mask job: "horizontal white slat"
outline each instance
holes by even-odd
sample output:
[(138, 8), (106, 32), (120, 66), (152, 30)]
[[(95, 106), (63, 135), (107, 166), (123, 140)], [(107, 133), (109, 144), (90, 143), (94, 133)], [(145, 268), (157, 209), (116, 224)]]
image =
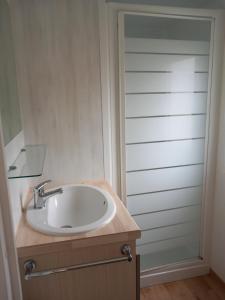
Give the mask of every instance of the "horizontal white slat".
[(140, 266), (141, 270), (149, 270), (149, 269), (165, 265), (173, 264), (179, 262), (185, 261), (186, 260), (195, 259), (199, 258), (200, 248), (199, 243), (195, 243), (195, 245), (191, 244), (192, 245), (186, 245), (174, 248), (163, 250), (159, 252), (151, 253), (150, 254), (146, 253), (145, 255), (141, 255)]
[(128, 209), (131, 214), (140, 214), (144, 213), (151, 212), (176, 208), (184, 206), (200, 204), (202, 195), (202, 186), (198, 187), (195, 187), (178, 190), (169, 191), (149, 194), (137, 195), (127, 197), (127, 205)]
[(195, 71), (202, 72), (208, 72), (209, 62), (208, 56), (198, 56), (176, 55), (168, 55), (146, 54), (142, 54), (126, 53), (125, 56), (125, 70), (128, 71), (180, 71), (197, 72)]
[(126, 117), (131, 117), (154, 116), (166, 115), (189, 114), (193, 114), (206, 113), (207, 105), (207, 93), (175, 93), (171, 94), (134, 94), (126, 95)]
[(142, 245), (148, 243), (150, 243), (167, 239), (172, 238), (174, 238), (189, 235), (193, 235), (200, 231), (200, 222), (193, 222), (189, 223), (181, 224), (171, 226), (154, 229), (146, 231), (141, 232), (141, 239), (137, 239), (137, 245)]
[(172, 92), (199, 92), (204, 91), (205, 93), (208, 89), (208, 73), (195, 73), (189, 72), (175, 71), (172, 73), (145, 73), (141, 72), (137, 73), (125, 73), (126, 89), (126, 93), (139, 93)]
[(192, 166), (178, 167), (174, 168), (160, 169), (146, 171), (142, 171), (130, 173), (127, 173), (127, 195), (138, 194), (165, 190), (169, 190), (179, 188), (195, 186), (201, 185), (203, 181), (203, 165), (194, 165)]
[(166, 117), (134, 119), (126, 119), (126, 143), (138, 143), (143, 142), (162, 141), (167, 140), (186, 139), (204, 137), (205, 135), (205, 129), (206, 119), (204, 115), (199, 115), (195, 116), (186, 116)]
[(196, 140), (176, 141), (160, 143), (139, 144), (131, 145), (126, 145), (126, 170), (129, 171), (159, 168), (174, 166), (193, 164), (203, 163), (204, 159), (204, 153), (205, 139), (201, 140)]
[(126, 38), (125, 41), (125, 51), (128, 52), (143, 52), (158, 53), (162, 53), (189, 54), (197, 54), (208, 55), (210, 47), (209, 42), (199, 41), (176, 40), (156, 39), (134, 38)]
[(176, 209), (172, 210), (157, 212), (149, 214), (145, 214), (136, 216), (134, 216), (134, 219), (140, 228), (143, 230), (154, 228), (182, 223), (188, 222), (199, 221), (201, 211), (200, 206), (193, 206), (181, 208)]
[(192, 236), (181, 237), (176, 239), (165, 240), (160, 242), (158, 242), (140, 246), (137, 247), (137, 253), (142, 255), (147, 254), (149, 254), (157, 252), (163, 252), (170, 249), (175, 249), (181, 247), (185, 247), (189, 248), (190, 252), (196, 253), (199, 243), (198, 240), (198, 236), (196, 235)]

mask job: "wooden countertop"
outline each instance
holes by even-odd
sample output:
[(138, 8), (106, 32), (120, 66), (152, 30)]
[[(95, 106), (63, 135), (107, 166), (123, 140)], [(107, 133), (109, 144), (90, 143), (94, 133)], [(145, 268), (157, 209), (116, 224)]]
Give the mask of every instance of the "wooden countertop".
[(140, 237), (140, 230), (139, 228), (117, 195), (112, 190), (111, 186), (106, 181), (87, 181), (82, 183), (84, 183), (93, 185), (108, 191), (112, 196), (116, 204), (117, 210), (115, 217), (109, 224), (97, 230), (82, 234), (78, 234), (69, 236), (51, 236), (40, 233), (31, 228), (26, 221), (25, 214), (23, 214), (19, 225), (16, 237), (16, 245), (19, 258), (20, 257), (25, 257), (33, 255), (36, 255), (53, 252), (66, 249), (87, 247), (118, 242), (124, 242), (134, 240)]

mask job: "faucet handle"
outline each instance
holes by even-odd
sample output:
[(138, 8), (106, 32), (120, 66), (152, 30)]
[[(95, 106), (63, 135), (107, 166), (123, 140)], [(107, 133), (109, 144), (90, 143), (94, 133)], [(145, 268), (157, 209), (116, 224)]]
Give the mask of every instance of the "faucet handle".
[(42, 182), (33, 188), (35, 189), (33, 190), (39, 191), (47, 184), (51, 182), (51, 180), (46, 180)]

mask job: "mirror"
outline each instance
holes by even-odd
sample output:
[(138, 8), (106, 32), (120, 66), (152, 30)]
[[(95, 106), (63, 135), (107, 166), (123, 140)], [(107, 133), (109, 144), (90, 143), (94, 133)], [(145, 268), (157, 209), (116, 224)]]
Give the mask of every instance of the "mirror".
[(4, 143), (6, 146), (22, 129), (19, 101), (18, 99), (17, 90), (16, 69), (15, 60), (13, 40), (12, 33), (12, 29), (10, 16), (8, 4), (6, 0), (0, 0), (0, 114), (3, 131)]

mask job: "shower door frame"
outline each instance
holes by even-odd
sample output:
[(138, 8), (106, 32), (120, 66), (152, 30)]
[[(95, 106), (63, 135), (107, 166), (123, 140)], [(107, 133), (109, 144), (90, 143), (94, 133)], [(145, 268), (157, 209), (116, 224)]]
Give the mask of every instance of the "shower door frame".
[(201, 275), (209, 272), (210, 252), (212, 221), (212, 202), (214, 194), (214, 181), (216, 165), (216, 160), (219, 105), (220, 103), (220, 79), (222, 71), (221, 62), (223, 51), (223, 45), (224, 41), (222, 28), (224, 28), (224, 12), (217, 10), (194, 9), (141, 5), (107, 3), (106, 16), (108, 28), (107, 37), (102, 35), (99, 39), (106, 42), (108, 46), (108, 64), (110, 84), (109, 100), (110, 112), (107, 116), (111, 122), (108, 130), (108, 134), (111, 138), (111, 167), (112, 171), (111, 178), (111, 183), (114, 189), (121, 197), (126, 206), (125, 150), (124, 135), (124, 95), (124, 79), (123, 42), (124, 36), (123, 27), (124, 15), (129, 14), (195, 20), (207, 20), (211, 21), (210, 59), (209, 65), (208, 94), (207, 100), (208, 104), (207, 122), (206, 126), (207, 130), (206, 145), (207, 150), (204, 168), (204, 197), (202, 206), (201, 239), (201, 259), (191, 260), (187, 262), (181, 262), (145, 270), (141, 272), (141, 286), (148, 286), (153, 284)]

